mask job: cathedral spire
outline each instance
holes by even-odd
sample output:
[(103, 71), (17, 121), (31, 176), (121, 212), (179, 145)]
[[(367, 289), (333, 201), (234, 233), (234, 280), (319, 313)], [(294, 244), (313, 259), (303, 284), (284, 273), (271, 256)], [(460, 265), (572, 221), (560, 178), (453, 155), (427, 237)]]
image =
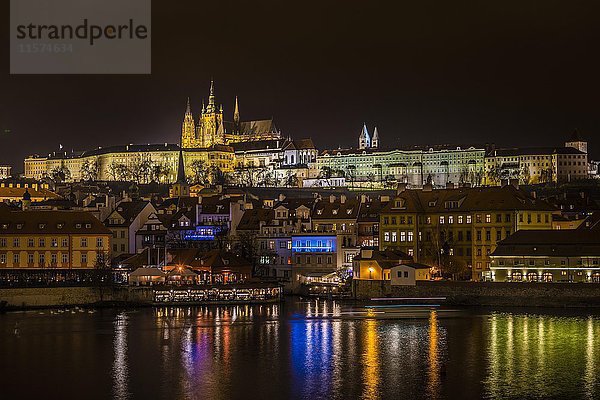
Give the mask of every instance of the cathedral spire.
[(182, 150), (180, 148), (179, 155), (179, 161), (177, 175), (177, 179), (176, 183), (186, 183), (186, 179), (184, 162)]
[(214, 81), (212, 78), (211, 80), (208, 105), (206, 112), (211, 113), (216, 111), (215, 99), (214, 88)]
[(188, 115), (188, 114), (191, 115), (191, 108), (190, 103), (190, 99), (188, 96), (187, 101), (186, 110), (185, 114)]
[(379, 138), (377, 126), (376, 128), (375, 126), (373, 136), (371, 140), (371, 147), (374, 148), (378, 148), (379, 146)]
[(235, 99), (234, 116), (233, 116), (235, 125), (238, 125), (240, 121), (239, 107), (238, 102), (238, 98), (236, 95)]
[(361, 133), (359, 137), (359, 149), (365, 149), (371, 147), (371, 138), (368, 132), (368, 130), (366, 126), (366, 123), (364, 123), (363, 126)]

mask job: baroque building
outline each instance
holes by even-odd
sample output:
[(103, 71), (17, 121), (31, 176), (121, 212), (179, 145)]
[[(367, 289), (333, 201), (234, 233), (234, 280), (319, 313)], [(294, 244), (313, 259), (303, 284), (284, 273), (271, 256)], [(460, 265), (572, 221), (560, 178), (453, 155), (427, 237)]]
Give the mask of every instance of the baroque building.
[(546, 230), (552, 229), (552, 214), (559, 211), (545, 201), (534, 198), (527, 193), (513, 186), (447, 189), (433, 190), (429, 185), (421, 190), (405, 190), (400, 186), (396, 195), (380, 212), (379, 231), (379, 246), (381, 250), (394, 249), (402, 251), (415, 258), (415, 261), (437, 266), (445, 273), (471, 273), (473, 280), (490, 279), (490, 257), (499, 242), (519, 230), (541, 229)]
[(485, 159), (485, 149), (471, 146), (467, 148), (444, 146), (417, 148), (407, 150), (378, 148), (381, 144), (376, 127), (372, 138), (364, 125), (359, 138), (359, 149), (349, 149), (323, 150), (312, 166), (324, 176), (333, 177), (345, 177), (346, 185), (360, 187), (365, 185), (392, 186), (397, 183), (404, 183), (412, 187), (419, 188), (427, 183), (431, 183), (436, 187), (445, 187), (449, 184), (470, 184), (475, 186), (483, 183)]
[(485, 162), (486, 178), (486, 185), (498, 185), (507, 180), (517, 180), (522, 184), (555, 183), (561, 183), (590, 178), (587, 151), (587, 141), (580, 138), (576, 130), (563, 147), (544, 147), (492, 149), (486, 156)]
[(223, 145), (232, 143), (262, 140), (276, 140), (281, 139), (281, 134), (277, 129), (272, 119), (241, 121), (238, 100), (236, 96), (232, 121), (225, 121), (223, 113), (223, 105), (217, 106), (213, 80), (211, 81), (208, 102), (203, 104), (200, 114), (196, 122), (193, 115), (189, 99), (187, 103), (182, 125), (181, 142), (183, 148), (208, 148), (214, 145)]

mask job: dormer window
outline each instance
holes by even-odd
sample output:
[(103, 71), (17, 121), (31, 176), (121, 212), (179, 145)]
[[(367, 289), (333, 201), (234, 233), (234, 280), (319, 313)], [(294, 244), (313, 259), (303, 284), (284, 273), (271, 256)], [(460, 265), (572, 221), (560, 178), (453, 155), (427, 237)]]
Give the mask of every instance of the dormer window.
[(63, 223), (58, 223), (57, 225), (57, 229), (62, 229), (64, 225)]
[(436, 202), (434, 201), (429, 201), (428, 205), (430, 206), (428, 207), (434, 207), (436, 206)]
[(333, 215), (337, 215), (338, 211), (338, 209), (333, 209), (335, 210), (332, 210)]
[(348, 209), (347, 212), (348, 215), (352, 214), (353, 209), (352, 211), (352, 209)]
[(3, 225), (2, 223), (2, 229), (8, 229), (9, 224), (4, 223)]
[(23, 224), (22, 223), (18, 223), (16, 226), (16, 228), (20, 230), (21, 229), (23, 228)]
[(80, 229), (82, 226), (82, 224), (80, 223), (78, 223), (74, 226), (78, 229)]
[(88, 223), (85, 225), (86, 229), (89, 229), (93, 226), (89, 223)]
[(46, 225), (43, 223), (41, 223), (38, 225), (39, 229), (44, 229)]
[(324, 211), (322, 209), (318, 209), (317, 212), (318, 215), (322, 215), (322, 211)]

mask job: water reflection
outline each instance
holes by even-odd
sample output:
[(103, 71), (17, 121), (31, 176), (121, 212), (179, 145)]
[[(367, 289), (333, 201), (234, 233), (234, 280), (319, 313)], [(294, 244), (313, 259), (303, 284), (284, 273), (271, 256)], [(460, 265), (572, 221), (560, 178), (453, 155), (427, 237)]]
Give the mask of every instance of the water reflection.
[(364, 338), (365, 348), (363, 356), (363, 361), (364, 369), (363, 373), (364, 389), (362, 399), (371, 400), (379, 398), (380, 373), (379, 369), (380, 367), (379, 350), (378, 346), (377, 321), (375, 320), (371, 319), (366, 321), (365, 333)]
[[(38, 315), (7, 314), (0, 317), (0, 374), (3, 378), (3, 398), (17, 398), (21, 388), (36, 385), (40, 388), (35, 397), (40, 397), (61, 378), (57, 371), (51, 378), (46, 375), (56, 364), (68, 369), (72, 390), (64, 391), (62, 399), (76, 398), (77, 393), (89, 393), (89, 399), (254, 399), (437, 399), (458, 397), (500, 399), (553, 398), (600, 399), (599, 377), (600, 367), (600, 319), (586, 316), (530, 315), (519, 313), (465, 313), (455, 316), (443, 311), (426, 311), (409, 318), (386, 319), (377, 314), (370, 318), (354, 318), (356, 307), (343, 303), (312, 300), (308, 302), (287, 302), (283, 305), (161, 308), (132, 311), (105, 310), (96, 314)], [(16, 321), (21, 321), (21, 334), (17, 339), (13, 332)], [(33, 357), (41, 362), (32, 364)]]
[(440, 358), (438, 346), (439, 345), (437, 313), (434, 309), (430, 314), (429, 323), (429, 348), (428, 355), (429, 367), (427, 391), (430, 399), (437, 399), (439, 394), (440, 380), (441, 369), (440, 362)]
[(489, 321), (489, 344), (487, 352), (488, 364), (487, 376), (484, 381), (487, 397), (494, 399), (540, 398), (598, 398), (600, 394), (596, 377), (600, 361), (595, 350), (600, 344), (598, 337), (600, 324), (598, 320), (590, 317), (585, 320), (579, 318), (533, 315), (494, 314)]
[(113, 398), (120, 400), (129, 398), (128, 382), (129, 376), (127, 357), (127, 330), (128, 318), (124, 311), (116, 315), (114, 322), (114, 338), (113, 343), (114, 355), (114, 359), (112, 371), (113, 383)]

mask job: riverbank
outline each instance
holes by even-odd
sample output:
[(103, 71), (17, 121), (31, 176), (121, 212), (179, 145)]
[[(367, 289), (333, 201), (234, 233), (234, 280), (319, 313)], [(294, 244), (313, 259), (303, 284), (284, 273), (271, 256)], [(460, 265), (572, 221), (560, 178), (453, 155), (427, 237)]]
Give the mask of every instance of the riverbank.
[(391, 286), (390, 281), (354, 280), (352, 286), (353, 298), (357, 300), (366, 300), (385, 297), (395, 298), (418, 297), (446, 297), (440, 304), (456, 306), (497, 306), (520, 307), (600, 307), (600, 284), (570, 283), (497, 282), (464, 282), (442, 281), (438, 282), (426, 281), (420, 281), (414, 286)]
[[(280, 288), (262, 284), (252, 286), (246, 285), (203, 288), (199, 287), (134, 287), (124, 286), (102, 287), (54, 287), (32, 288), (0, 288), (0, 302), (5, 303), (3, 310), (12, 310), (61, 307), (109, 307), (176, 306), (255, 304), (273, 303), (281, 301)], [(352, 301), (365, 301), (375, 298), (446, 298), (439, 304), (454, 306), (540, 307), (565, 308), (563, 307), (600, 307), (600, 284), (568, 283), (528, 283), (506, 282), (417, 282), (417, 286), (391, 286), (389, 281), (354, 280), (352, 286)]]
[(231, 304), (255, 304), (279, 302), (281, 298), (281, 289), (277, 286), (258, 284), (229, 285), (204, 287), (195, 287), (143, 286), (137, 287), (125, 286), (85, 287), (75, 286), (71, 287), (7, 288), (0, 288), (0, 301), (3, 311), (60, 307), (104, 307), (108, 306), (123, 307), (158, 306), (179, 306), (212, 304), (216, 305)]

